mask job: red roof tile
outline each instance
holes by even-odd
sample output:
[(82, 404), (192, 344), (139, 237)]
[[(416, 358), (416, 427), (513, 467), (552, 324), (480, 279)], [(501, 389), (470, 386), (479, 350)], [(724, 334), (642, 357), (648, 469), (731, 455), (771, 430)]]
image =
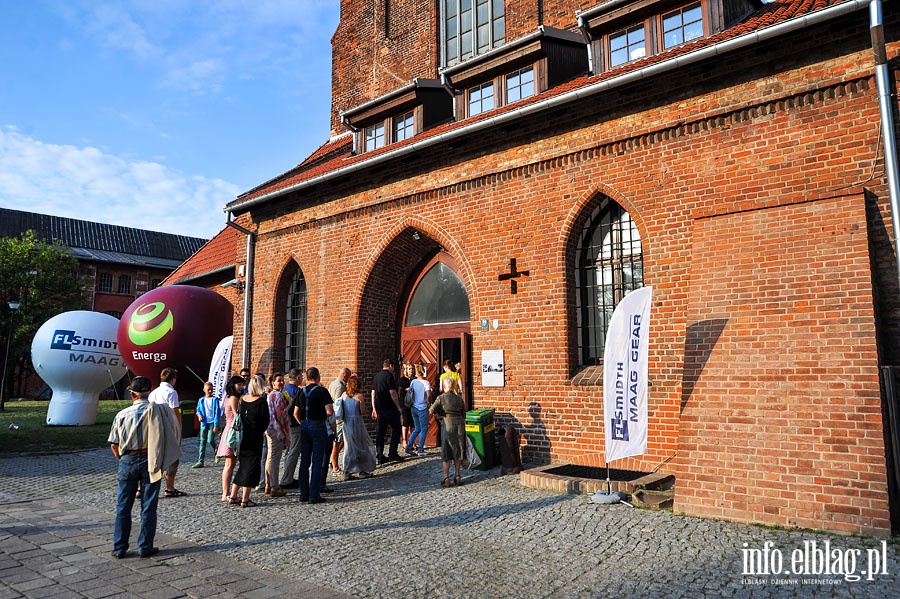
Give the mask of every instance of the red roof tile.
[(830, 6), (841, 4), (848, 0), (777, 0), (762, 6), (744, 21), (718, 34), (675, 47), (668, 51), (630, 62), (618, 68), (595, 75), (582, 75), (568, 82), (526, 99), (477, 116), (444, 124), (400, 142), (372, 151), (356, 155), (352, 154), (352, 138), (348, 135), (329, 140), (295, 168), (247, 192), (228, 205), (234, 208), (260, 197), (373, 158), (433, 138), (442, 134), (540, 102), (667, 60), (691, 53), (713, 45), (799, 17)]
[(178, 284), (223, 270), (229, 267), (234, 267), (236, 260), (237, 245), (242, 234), (232, 227), (227, 226), (206, 243), (167, 277), (161, 284), (165, 285)]

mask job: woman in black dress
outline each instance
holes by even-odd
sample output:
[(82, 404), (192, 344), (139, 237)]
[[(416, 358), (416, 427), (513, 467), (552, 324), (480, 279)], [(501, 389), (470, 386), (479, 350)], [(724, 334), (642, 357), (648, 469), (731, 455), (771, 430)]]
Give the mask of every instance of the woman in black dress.
[[(231, 497), (231, 504), (239, 504), (243, 508), (256, 506), (258, 504), (250, 499), (251, 490), (258, 486), (261, 479), (261, 460), (264, 435), (269, 425), (269, 412), (266, 394), (266, 381), (262, 376), (256, 375), (251, 378), (246, 394), (241, 399), (239, 406), (243, 427), (243, 434), (238, 455), (238, 469), (234, 476)], [(242, 496), (239, 502), (237, 498), (239, 487), (242, 491)]]

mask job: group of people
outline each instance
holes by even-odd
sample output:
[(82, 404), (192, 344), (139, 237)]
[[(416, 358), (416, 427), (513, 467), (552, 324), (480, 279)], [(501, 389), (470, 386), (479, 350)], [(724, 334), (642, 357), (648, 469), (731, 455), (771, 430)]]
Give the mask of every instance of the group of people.
[[(401, 380), (394, 378), (395, 362), (388, 358), (373, 381), (371, 416), (378, 425), (374, 444), (364, 422), (365, 404), (358, 377), (345, 367), (327, 389), (320, 384), (321, 376), (317, 367), (272, 374), (267, 381), (262, 374), (252, 375), (246, 368), (228, 380), (224, 403), (214, 396), (212, 383), (204, 383), (204, 396), (198, 400), (197, 415), (200, 425), (200, 448), (195, 468), (204, 468), (207, 446), (215, 446), (215, 462), (223, 461), (221, 501), (244, 508), (258, 505), (250, 496), (255, 487), (274, 497), (286, 496), (286, 489), (299, 488), (300, 501), (315, 505), (326, 501), (322, 494), (332, 491), (326, 484), (329, 466), (346, 480), (371, 477), (378, 464), (405, 461), (397, 452), (402, 435), (407, 456), (424, 452), (430, 414), (441, 422), (443, 486), (462, 485), (460, 469), (466, 451), (465, 404), (459, 394), (459, 374), (448, 360), (440, 379), (441, 394), (432, 401), (431, 386), (421, 365), (404, 365)], [(119, 461), (118, 490), (113, 557), (126, 557), (134, 499), (141, 499), (141, 531), (138, 540), (139, 556), (148, 557), (159, 551), (153, 544), (161, 478), (166, 478), (165, 497), (185, 497), (174, 485), (180, 453), (181, 417), (175, 385), (178, 371), (169, 367), (162, 371), (160, 384), (152, 393), (149, 379), (135, 376), (129, 389), (133, 404), (116, 415), (109, 438), (111, 450)], [(241, 437), (238, 447), (229, 446), (230, 432), (239, 420)], [(387, 456), (384, 452), (387, 428), (391, 429)], [(400, 425), (403, 421), (412, 422), (405, 434)], [(450, 466), (455, 464), (455, 475), (451, 484)], [(263, 443), (268, 449), (263, 463)], [(299, 460), (298, 479), (293, 478)]]

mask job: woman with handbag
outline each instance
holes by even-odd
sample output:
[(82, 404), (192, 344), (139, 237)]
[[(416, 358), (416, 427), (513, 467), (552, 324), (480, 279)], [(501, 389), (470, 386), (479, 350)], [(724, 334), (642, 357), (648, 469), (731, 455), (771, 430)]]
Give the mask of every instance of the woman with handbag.
[[(269, 425), (270, 418), (266, 390), (267, 386), (265, 378), (260, 375), (255, 375), (251, 377), (246, 394), (239, 400), (239, 412), (243, 427), (243, 433), (238, 452), (238, 467), (234, 476), (230, 504), (240, 504), (241, 508), (254, 507), (258, 504), (249, 498), (252, 490), (258, 486), (262, 475), (261, 460), (264, 435)], [(243, 493), (238, 503), (237, 497), (239, 487)]]
[(466, 443), (465, 420), (466, 407), (464, 402), (457, 392), (456, 379), (448, 376), (440, 379), (442, 394), (435, 400), (430, 409), (431, 413), (441, 422), (442, 456), (444, 478), (440, 485), (444, 487), (451, 487), (450, 470), (451, 461), (455, 467), (455, 477), (453, 481), (457, 486), (462, 485), (461, 474), (461, 467), (462, 461), (466, 454)]
[(239, 402), (245, 388), (245, 381), (242, 377), (235, 375), (230, 378), (226, 385), (226, 397), (224, 410), (225, 426), (222, 432), (216, 454), (216, 458), (224, 458), (225, 464), (222, 474), (222, 487), (223, 491), (221, 501), (229, 502), (232, 479), (237, 461), (237, 455), (234, 449), (228, 445), (228, 440), (231, 435), (235, 417), (238, 411)]

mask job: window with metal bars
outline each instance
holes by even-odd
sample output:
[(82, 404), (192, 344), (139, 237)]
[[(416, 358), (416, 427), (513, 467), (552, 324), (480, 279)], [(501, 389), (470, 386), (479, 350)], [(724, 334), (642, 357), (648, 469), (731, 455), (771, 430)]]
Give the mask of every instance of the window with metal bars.
[(117, 292), (120, 294), (132, 294), (132, 281), (130, 275), (120, 275), (118, 278), (118, 283)]
[(442, 0), (442, 38), (444, 54), (444, 66), (451, 66), (500, 46), (505, 42), (505, 8), (503, 0)]
[(579, 358), (582, 366), (601, 364), (603, 357), (607, 330), (615, 307), (627, 293), (643, 286), (643, 265), (640, 235), (629, 214), (619, 205), (608, 197), (604, 197), (593, 211), (583, 229), (578, 242), (575, 266), (576, 318)]
[(97, 291), (103, 293), (111, 293), (112, 289), (113, 275), (110, 273), (104, 273), (106, 272), (98, 274)]
[(285, 345), (285, 363), (284, 367), (285, 373), (292, 368), (306, 369), (307, 315), (307, 289), (303, 273), (298, 269), (293, 278), (288, 292), (285, 325), (286, 336)]

